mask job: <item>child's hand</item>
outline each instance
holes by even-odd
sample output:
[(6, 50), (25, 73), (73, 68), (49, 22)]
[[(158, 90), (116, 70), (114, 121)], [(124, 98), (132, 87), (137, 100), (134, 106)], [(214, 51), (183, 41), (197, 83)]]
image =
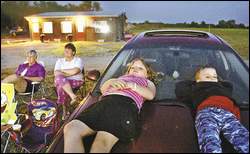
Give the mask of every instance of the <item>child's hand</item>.
[(129, 88), (135, 91), (137, 86), (136, 83), (130, 82), (127, 83), (127, 88)]
[(117, 79), (116, 79), (112, 81), (111, 86), (114, 88), (119, 89), (123, 89), (127, 87), (127, 83), (121, 80)]

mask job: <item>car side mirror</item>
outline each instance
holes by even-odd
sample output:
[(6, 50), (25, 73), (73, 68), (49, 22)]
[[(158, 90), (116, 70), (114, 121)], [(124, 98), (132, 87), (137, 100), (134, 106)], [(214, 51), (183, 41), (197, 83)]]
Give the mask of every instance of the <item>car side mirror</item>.
[(87, 78), (88, 79), (93, 81), (97, 81), (99, 78), (101, 74), (100, 71), (96, 70), (90, 70), (92, 71), (88, 71), (86, 76)]

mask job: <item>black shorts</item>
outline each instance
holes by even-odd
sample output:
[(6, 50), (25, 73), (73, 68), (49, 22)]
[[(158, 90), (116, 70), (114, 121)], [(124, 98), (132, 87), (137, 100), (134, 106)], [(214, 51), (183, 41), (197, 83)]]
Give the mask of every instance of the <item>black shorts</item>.
[(132, 140), (137, 137), (140, 131), (140, 129), (138, 109), (135, 103), (131, 98), (119, 95), (111, 95), (103, 97), (100, 101), (99, 101), (81, 113), (76, 119), (77, 119), (83, 122), (87, 125), (92, 129), (96, 131), (105, 131), (110, 133), (114, 135), (124, 142), (128, 142)]

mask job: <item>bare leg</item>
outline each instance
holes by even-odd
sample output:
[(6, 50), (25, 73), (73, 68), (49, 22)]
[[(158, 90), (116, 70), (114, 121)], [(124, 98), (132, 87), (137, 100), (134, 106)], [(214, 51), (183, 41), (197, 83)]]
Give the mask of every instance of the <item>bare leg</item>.
[(62, 85), (63, 90), (69, 95), (72, 100), (76, 98), (77, 97), (73, 92), (71, 87), (69, 83), (66, 83), (63, 87)]
[(64, 153), (84, 153), (85, 151), (82, 140), (82, 138), (93, 134), (96, 132), (90, 128), (85, 124), (82, 122), (78, 120), (72, 120), (72, 121), (65, 125), (64, 130)]
[(6, 77), (6, 78), (1, 81), (1, 83), (14, 83), (18, 80), (18, 76), (15, 74), (13, 74)]
[(14, 74), (7, 76), (3, 81), (2, 79), (1, 83), (10, 83), (14, 84), (15, 88), (16, 91), (19, 92), (25, 92), (27, 85), (27, 81), (21, 77), (20, 77), (15, 74)]
[(95, 139), (93, 143), (91, 148), (90, 153), (109, 153), (114, 145), (119, 139), (117, 137), (110, 133), (103, 131), (98, 131)]

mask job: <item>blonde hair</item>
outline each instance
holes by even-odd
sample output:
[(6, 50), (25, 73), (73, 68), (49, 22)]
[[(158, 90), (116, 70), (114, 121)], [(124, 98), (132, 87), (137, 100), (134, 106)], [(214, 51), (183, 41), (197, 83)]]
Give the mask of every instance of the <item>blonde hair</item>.
[(147, 64), (143, 58), (137, 58), (133, 59), (130, 63), (127, 64), (127, 70), (125, 74), (128, 74), (133, 64), (137, 61), (141, 61), (142, 63), (145, 67), (147, 71), (147, 79), (152, 80), (150, 81), (155, 82), (156, 74), (152, 69), (149, 64)]

